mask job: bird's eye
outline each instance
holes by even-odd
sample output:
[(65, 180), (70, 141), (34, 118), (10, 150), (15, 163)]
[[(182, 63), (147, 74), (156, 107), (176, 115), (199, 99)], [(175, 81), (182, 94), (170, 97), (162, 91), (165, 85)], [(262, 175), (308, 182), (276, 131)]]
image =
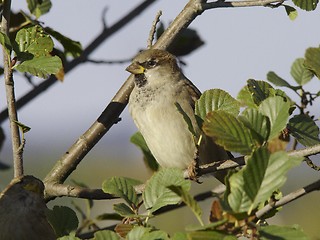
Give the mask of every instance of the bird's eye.
[(150, 59), (150, 60), (146, 62), (147, 67), (151, 68), (156, 66), (157, 65), (157, 61), (154, 59)]

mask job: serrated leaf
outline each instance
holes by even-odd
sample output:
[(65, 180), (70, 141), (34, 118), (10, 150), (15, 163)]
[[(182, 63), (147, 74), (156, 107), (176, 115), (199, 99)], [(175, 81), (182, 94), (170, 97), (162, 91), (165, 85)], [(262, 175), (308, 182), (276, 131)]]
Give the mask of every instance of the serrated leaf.
[(250, 199), (252, 201), (251, 210), (255, 208), (262, 198), (264, 197), (268, 198), (270, 196), (258, 196), (261, 198), (257, 198), (260, 189), (265, 176), (269, 161), (270, 155), (270, 154), (267, 149), (267, 148), (262, 147), (264, 148), (259, 148), (255, 150), (250, 158), (247, 162), (247, 164), (246, 168), (243, 173), (244, 185), (246, 186), (245, 191), (247, 195)]
[[(45, 33), (43, 29), (39, 26), (38, 25), (34, 26), (28, 27), (22, 29), (18, 31), (15, 39), (15, 43), (18, 47), (19, 48), (15, 50), (18, 56), (19, 60), (29, 60), (34, 56), (38, 57), (41, 56), (50, 56), (50, 52), (52, 51), (54, 45), (52, 40), (49, 35)], [(29, 53), (32, 55), (26, 57), (22, 54), (20, 53)]]
[(320, 48), (308, 48), (305, 53), (305, 66), (310, 70), (316, 75), (319, 80), (320, 78)]
[(274, 96), (276, 97), (270, 97), (265, 100), (261, 103), (259, 107), (259, 111), (264, 115), (268, 117), (270, 121), (270, 133), (269, 138), (270, 140), (278, 136), (283, 129), (285, 128), (288, 121), (289, 115), (290, 104), (289, 101), (285, 102), (283, 98), (279, 96)]
[(187, 191), (180, 186), (176, 186), (172, 185), (167, 187), (174, 192), (180, 197), (181, 197), (182, 201), (190, 208), (197, 218), (200, 224), (203, 225), (203, 223), (201, 219), (202, 211), (199, 205), (198, 204), (190, 194), (189, 191)]
[(59, 240), (81, 240), (81, 239), (72, 235), (68, 235), (70, 236), (64, 236), (56, 239)]
[(3, 47), (8, 55), (10, 56), (11, 51), (12, 49), (11, 42), (9, 38), (5, 33), (1, 32), (0, 33), (0, 43)]
[(317, 5), (319, 0), (293, 0), (293, 3), (300, 8), (307, 11), (311, 11), (316, 9)]
[(236, 173), (231, 175), (229, 179), (229, 191), (226, 192), (227, 196), (226, 197), (229, 205), (235, 214), (236, 213), (244, 213), (248, 211), (252, 203), (252, 202), (246, 193), (245, 188), (243, 174), (243, 170), (240, 170), (240, 171)]
[(291, 71), (290, 72), (295, 81), (301, 86), (306, 84), (308, 82), (313, 78), (314, 74), (304, 66), (305, 59), (303, 58), (299, 58), (295, 60), (291, 67)]
[(153, 171), (155, 172), (156, 171), (159, 169), (159, 165), (149, 149), (141, 133), (139, 132), (137, 132), (131, 136), (130, 141), (138, 147), (140, 148), (143, 153), (143, 159), (147, 167), (148, 167)]
[(225, 234), (221, 232), (215, 231), (198, 231), (196, 232), (192, 232), (187, 234), (188, 238), (188, 240), (237, 240), (237, 237), (231, 235)]
[(290, 20), (292, 20), (292, 21), (296, 19), (298, 15), (298, 13), (296, 9), (288, 5), (282, 4), (283, 7), (284, 5), (287, 15), (288, 15)]
[(169, 240), (169, 237), (167, 233), (163, 231), (159, 230), (155, 230), (155, 231), (148, 232), (143, 235), (139, 240)]
[(62, 67), (62, 63), (60, 58), (56, 56), (50, 57), (52, 56), (41, 56), (43, 57), (32, 58), (34, 59), (24, 61), (20, 64), (15, 66), (15, 69), (21, 72), (28, 72), (33, 75), (38, 77), (45, 78), (49, 75), (58, 73), (58, 72)]
[(232, 115), (221, 110), (216, 110), (218, 111), (213, 111), (208, 114), (203, 125), (203, 129), (206, 135), (213, 137), (215, 141), (218, 145), (223, 146), (226, 150), (238, 152), (245, 155), (251, 153), (251, 149), (254, 143), (250, 131), (244, 125), (242, 122)]
[(195, 112), (200, 118), (204, 120), (208, 112), (210, 112), (216, 110), (223, 110), (235, 116), (239, 115), (240, 107), (240, 103), (235, 99), (228, 93), (223, 90), (219, 89), (212, 89), (204, 92), (201, 96), (196, 102), (195, 107)]
[[(272, 194), (276, 190), (283, 186), (287, 178), (287, 172), (294, 167), (300, 164), (304, 157), (297, 157), (289, 156), (285, 151), (280, 151), (271, 154), (268, 162), (268, 166), (266, 170), (265, 175), (258, 192), (257, 193), (254, 201), (251, 207), (251, 209), (255, 208), (258, 204), (267, 200)], [(250, 175), (247, 180), (250, 181)], [(252, 176), (251, 174), (251, 181), (253, 181)], [(252, 170), (255, 171), (257, 170)]]
[(80, 42), (76, 41), (73, 40), (67, 37), (51, 28), (47, 27), (46, 26), (45, 31), (61, 43), (62, 47), (63, 45), (65, 55), (71, 54), (74, 58), (79, 57), (81, 54), (83, 50)]
[(312, 146), (316, 144), (320, 143), (319, 136), (319, 128), (316, 124), (313, 119), (306, 115), (295, 115), (294, 117), (290, 119), (287, 127), (291, 135), (296, 138), (298, 142), (305, 146)]
[(298, 87), (290, 85), (287, 81), (278, 76), (275, 72), (271, 71), (267, 73), (267, 80), (277, 86), (283, 87), (287, 87), (291, 89), (296, 90), (300, 88), (301, 87)]
[(46, 13), (51, 9), (52, 5), (50, 0), (27, 0), (28, 6), (29, 11), (37, 18), (38, 18)]
[(261, 227), (259, 231), (260, 239), (263, 240), (277, 239), (286, 240), (309, 240), (309, 239), (300, 227), (294, 226), (284, 226), (268, 225), (270, 226), (265, 226)]
[(134, 189), (134, 183), (131, 181), (132, 179), (121, 177), (112, 177), (112, 178), (105, 180), (102, 185), (102, 190), (106, 193), (112, 194), (118, 197), (123, 198), (131, 207), (132, 205), (136, 207), (138, 205), (139, 201), (138, 197)]
[[(249, 167), (244, 168), (238, 172), (234, 174), (229, 178), (230, 190), (226, 192), (229, 205), (235, 213), (240, 213), (249, 212), (258, 206), (262, 202), (266, 201), (271, 196), (273, 192), (279, 188), (285, 183), (287, 172), (292, 168), (301, 163), (303, 159), (302, 157), (295, 157), (289, 156), (286, 152), (282, 151), (276, 152), (270, 155), (264, 150), (257, 150), (248, 161)], [(265, 167), (267, 162), (267, 168)]]
[(270, 96), (270, 89), (274, 89), (273, 88), (269, 83), (262, 81), (258, 81), (253, 79), (249, 79), (247, 82), (248, 90), (251, 92), (253, 100), (256, 105), (260, 105), (261, 102)]
[(94, 237), (93, 240), (120, 240), (120, 238), (115, 232), (108, 230), (101, 230), (103, 231), (98, 231), (94, 233)]
[(127, 205), (123, 203), (118, 203), (120, 204), (114, 204), (113, 208), (115, 212), (119, 214), (120, 216), (125, 217), (134, 217), (135, 215), (135, 214), (131, 208)]
[(187, 233), (183, 232), (176, 232), (178, 233), (174, 233), (173, 237), (170, 238), (173, 240), (188, 240), (187, 235)]
[(127, 233), (126, 240), (134, 240), (141, 239), (143, 235), (151, 231), (151, 228), (144, 227), (140, 226), (135, 226), (128, 234)]
[(248, 129), (250, 129), (253, 139), (257, 140), (261, 146), (268, 138), (270, 130), (270, 123), (269, 119), (258, 111), (257, 109), (253, 108), (246, 108), (241, 114), (239, 117), (239, 121), (240, 119)]
[(145, 189), (143, 193), (143, 198), (145, 207), (151, 211), (152, 213), (164, 206), (176, 204), (180, 202), (181, 198), (174, 192), (167, 187), (173, 185), (177, 186), (181, 186), (185, 191), (190, 191), (190, 182), (184, 179), (182, 170), (173, 168), (165, 168), (167, 169), (162, 169), (154, 174), (151, 178), (147, 181)]
[(76, 214), (71, 208), (64, 206), (54, 206), (52, 210), (48, 209), (47, 214), (48, 220), (54, 229), (57, 236), (58, 237), (66, 235), (73, 231), (77, 229), (79, 222)]
[(255, 108), (258, 106), (254, 103), (251, 92), (249, 90), (247, 85), (241, 89), (237, 96), (237, 98), (240, 103), (240, 104), (242, 107), (247, 106), (251, 108)]

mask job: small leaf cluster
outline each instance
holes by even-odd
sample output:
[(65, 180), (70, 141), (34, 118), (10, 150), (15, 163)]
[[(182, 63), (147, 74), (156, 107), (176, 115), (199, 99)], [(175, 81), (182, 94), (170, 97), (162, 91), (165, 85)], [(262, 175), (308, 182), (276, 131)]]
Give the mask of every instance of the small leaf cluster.
[[(66, 56), (69, 55), (77, 57), (81, 54), (82, 50), (80, 43), (72, 40), (49, 27), (43, 27), (40, 21), (35, 20), (50, 10), (51, 6), (51, 1), (49, 0), (44, 1), (28, 0), (28, 6), (30, 13), (36, 17), (35, 19), (22, 11), (18, 13), (11, 13), (10, 31), (8, 35), (2, 32), (0, 34), (0, 43), (4, 48), (11, 63), (11, 68), (18, 71), (42, 78), (46, 78), (53, 73), (58, 79), (63, 80), (64, 75), (63, 64), (66, 60)], [(64, 52), (55, 48), (53, 38), (60, 42), (64, 49)], [(11, 60), (12, 51), (15, 54)]]

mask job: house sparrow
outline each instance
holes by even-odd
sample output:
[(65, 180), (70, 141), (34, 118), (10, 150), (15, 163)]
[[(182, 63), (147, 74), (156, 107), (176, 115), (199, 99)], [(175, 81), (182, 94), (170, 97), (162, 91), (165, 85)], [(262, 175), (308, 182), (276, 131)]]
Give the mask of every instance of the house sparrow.
[(18, 178), (13, 179), (6, 189), (0, 194), (0, 240), (28, 240), (32, 239), (47, 240), (54, 240), (56, 237), (53, 229), (47, 220), (46, 215), (45, 217), (46, 205), (43, 197), (44, 185), (40, 180), (32, 176), (23, 176)]
[[(194, 130), (198, 135), (203, 134), (197, 123), (194, 112), (195, 102), (201, 95), (200, 91), (185, 77), (178, 65), (175, 57), (167, 51), (155, 49), (151, 49), (140, 52), (133, 60), (131, 65), (125, 69), (134, 75), (135, 86), (129, 98), (129, 111), (137, 127), (143, 136), (150, 150), (161, 167), (174, 167), (182, 169), (187, 169), (198, 159), (200, 165), (226, 159), (229, 159), (228, 153), (221, 147), (215, 144), (211, 138), (204, 136), (198, 148), (193, 135), (189, 130), (188, 125), (177, 108), (176, 103), (178, 103), (191, 120)], [(221, 176), (219, 181), (224, 181)]]

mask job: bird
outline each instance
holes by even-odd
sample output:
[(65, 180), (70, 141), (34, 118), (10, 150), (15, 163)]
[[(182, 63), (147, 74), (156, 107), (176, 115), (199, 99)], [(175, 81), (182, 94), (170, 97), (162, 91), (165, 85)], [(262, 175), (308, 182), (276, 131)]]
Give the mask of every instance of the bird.
[(29, 175), (18, 177), (13, 179), (0, 195), (0, 240), (28, 240), (32, 239), (43, 240), (52, 240), (57, 238), (52, 227), (47, 220), (45, 213), (47, 208), (43, 196), (44, 186), (41, 180)]
[[(201, 94), (197, 87), (184, 75), (178, 64), (177, 58), (167, 51), (158, 49), (147, 49), (139, 53), (133, 58), (132, 63), (125, 69), (129, 72), (134, 75), (134, 87), (129, 97), (128, 107), (134, 122), (144, 139), (151, 152), (161, 167), (170, 168), (188, 169), (196, 160), (200, 165), (222, 160), (230, 159), (229, 154), (221, 147), (214, 143), (213, 139), (204, 135), (197, 122), (194, 111), (195, 107), (195, 103)], [(177, 106), (178, 104), (190, 120), (195, 133), (204, 136), (198, 147), (194, 135), (189, 129), (188, 125), (183, 116), (178, 110)], [(218, 179), (223, 182), (225, 178), (216, 174)]]

